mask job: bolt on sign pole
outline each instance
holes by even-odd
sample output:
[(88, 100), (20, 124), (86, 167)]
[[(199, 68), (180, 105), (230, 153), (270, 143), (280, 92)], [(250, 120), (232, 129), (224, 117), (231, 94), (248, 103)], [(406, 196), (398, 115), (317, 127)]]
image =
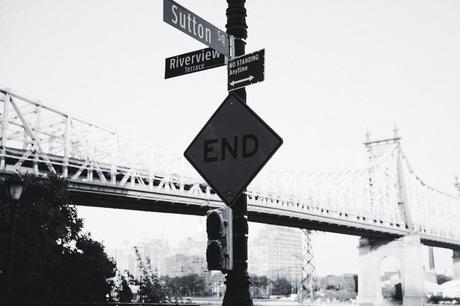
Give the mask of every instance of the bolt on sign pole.
[[(249, 291), (250, 279), (248, 273), (248, 266), (247, 262), (248, 256), (248, 232), (247, 209), (247, 199), (244, 189), (233, 208), (233, 260), (234, 258), (233, 270), (229, 271), (226, 277), (226, 292), (223, 301), (223, 306), (253, 306)], [(230, 56), (237, 57), (245, 54), (245, 41), (247, 34), (245, 0), (227, 0), (228, 6), (226, 11), (227, 19), (226, 29), (228, 34), (233, 36), (231, 44), (232, 51)], [(246, 92), (244, 88), (235, 89), (234, 93), (240, 97), (246, 104)]]

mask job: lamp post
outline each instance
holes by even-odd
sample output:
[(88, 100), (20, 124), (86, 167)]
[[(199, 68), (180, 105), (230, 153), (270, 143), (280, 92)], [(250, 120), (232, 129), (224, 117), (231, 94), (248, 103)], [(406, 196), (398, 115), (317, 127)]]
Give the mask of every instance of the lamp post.
[[(226, 277), (226, 290), (223, 302), (223, 306), (252, 306), (253, 304), (249, 290), (250, 280), (247, 261), (248, 257), (248, 236), (247, 199), (244, 190), (237, 200), (237, 202), (232, 209), (233, 213), (233, 269), (229, 271)], [(240, 56), (245, 54), (245, 49), (247, 34), (245, 0), (227, 0), (228, 7), (226, 11), (227, 19), (226, 29), (228, 34), (234, 36), (234, 56)], [(242, 88), (233, 92), (246, 103), (246, 90)]]
[(9, 201), (12, 207), (11, 214), (11, 228), (9, 238), (9, 263), (7, 273), (7, 293), (8, 305), (12, 305), (12, 299), (11, 295), (13, 270), (14, 254), (14, 247), (16, 226), (17, 208), (18, 207), (24, 191), (25, 187), (25, 183), (21, 176), (17, 175), (13, 175), (8, 178), (5, 185), (6, 189), (6, 194)]

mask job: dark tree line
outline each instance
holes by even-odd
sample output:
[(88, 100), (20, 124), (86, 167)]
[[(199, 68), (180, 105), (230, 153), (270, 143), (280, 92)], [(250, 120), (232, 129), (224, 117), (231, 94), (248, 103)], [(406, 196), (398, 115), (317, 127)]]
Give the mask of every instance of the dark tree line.
[[(67, 189), (67, 185), (64, 180), (54, 176), (47, 178), (28, 176), (24, 177), (27, 185), (17, 211), (15, 241), (13, 251), (14, 260), (12, 270), (12, 296), (15, 304), (57, 302), (62, 301), (105, 301), (106, 294), (110, 293), (112, 286), (110, 279), (115, 276), (115, 264), (106, 254), (102, 244), (92, 239), (90, 235), (82, 232), (83, 224), (82, 219), (78, 218), (76, 208), (70, 204)], [(0, 186), (0, 299), (5, 298), (7, 285), (7, 274), (9, 266), (9, 238), (12, 220), (11, 207), (8, 203), (4, 190), (4, 186)]]
[(174, 277), (164, 276), (160, 278), (164, 284), (165, 290), (170, 298), (176, 297), (191, 296), (207, 296), (211, 294), (210, 290), (206, 288), (206, 284), (205, 279), (197, 274), (189, 274), (182, 276), (178, 277)]
[[(180, 298), (184, 296), (199, 296), (210, 295), (210, 290), (206, 290), (205, 279), (197, 274), (191, 274), (178, 277), (172, 277), (166, 276), (158, 277), (158, 273), (151, 266), (150, 258), (143, 259), (137, 247), (134, 248), (140, 275), (137, 279), (127, 271), (118, 276), (119, 280), (119, 284), (115, 290), (115, 296), (118, 301), (123, 302), (138, 302), (151, 303), (174, 302), (176, 298)], [(136, 288), (136, 294), (133, 294), (132, 288)]]

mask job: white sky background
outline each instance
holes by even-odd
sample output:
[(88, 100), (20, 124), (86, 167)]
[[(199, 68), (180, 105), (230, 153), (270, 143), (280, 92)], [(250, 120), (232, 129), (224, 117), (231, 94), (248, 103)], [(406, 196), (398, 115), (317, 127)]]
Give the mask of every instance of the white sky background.
[[(249, 0), (247, 4), (249, 33), (247, 52), (266, 48), (266, 81), (248, 88), (248, 103), (284, 140), (284, 144), (264, 169), (340, 170), (366, 162), (362, 142), (367, 128), (374, 137), (390, 137), (395, 123), (400, 128), (405, 152), (415, 170), (428, 184), (453, 193), (453, 178), (460, 170), (460, 3), (455, 0), (354, 0), (345, 1), (311, 0), (283, 1)], [(140, 138), (179, 156), (226, 96), (226, 69), (218, 68), (164, 81), (164, 58), (202, 48), (203, 45), (163, 22), (161, 0), (116, 1), (112, 0), (86, 1), (64, 0), (0, 0), (0, 85), (101, 126)], [(79, 212), (95, 238), (104, 240), (108, 246), (117, 244), (125, 238), (136, 239), (164, 233), (177, 241), (185, 233), (177, 229), (187, 227), (186, 234), (202, 233), (204, 219), (196, 217), (83, 208)], [(316, 260), (320, 274), (356, 270), (356, 237), (338, 238), (334, 235), (319, 235), (315, 246)], [(181, 0), (181, 4), (224, 30), (226, 0)], [(332, 253), (350, 258), (345, 270), (343, 258), (331, 259)], [(341, 252), (332, 252), (342, 243)]]

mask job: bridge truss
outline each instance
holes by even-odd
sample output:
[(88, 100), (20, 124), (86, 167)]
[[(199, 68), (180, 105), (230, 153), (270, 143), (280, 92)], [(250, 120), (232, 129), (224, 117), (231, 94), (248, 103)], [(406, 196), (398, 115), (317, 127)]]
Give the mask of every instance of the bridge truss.
[[(17, 172), (46, 175), (55, 173), (68, 179), (73, 202), (78, 205), (86, 205), (204, 215), (209, 208), (224, 206), (218, 197), (182, 158), (161, 151), (150, 145), (126, 137), (19, 95), (9, 90), (0, 89), (0, 173), (6, 175)], [(429, 186), (416, 175), (401, 147), (400, 139), (396, 134), (394, 138), (380, 141), (366, 141), (365, 145), (369, 155), (369, 164), (362, 168), (336, 172), (311, 172), (289, 171), (274, 172), (268, 176), (256, 179), (247, 192), (250, 220), (260, 222), (365, 236), (400, 236), (412, 233), (419, 233), (426, 244), (456, 248), (460, 243), (460, 198), (446, 193)]]

